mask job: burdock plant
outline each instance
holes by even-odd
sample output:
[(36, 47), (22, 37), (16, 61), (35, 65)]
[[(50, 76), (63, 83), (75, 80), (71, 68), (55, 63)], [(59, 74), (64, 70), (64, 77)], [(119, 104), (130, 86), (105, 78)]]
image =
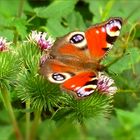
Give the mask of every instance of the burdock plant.
[(16, 135), (17, 140), (21, 140), (22, 138), (21, 133), (17, 124), (18, 121), (14, 115), (13, 108), (11, 104), (9, 96), (11, 96), (10, 91), (15, 92), (25, 113), (25, 126), (24, 124), (25, 129), (22, 129), (22, 133), (26, 140), (35, 140), (39, 124), (45, 120), (53, 120), (57, 123), (63, 122), (64, 120), (69, 121), (72, 123), (80, 123), (82, 128), (86, 120), (90, 118), (96, 119), (100, 117), (109, 117), (110, 112), (113, 106), (112, 107), (113, 96), (117, 89), (114, 85), (114, 81), (108, 77), (101, 74), (97, 87), (99, 89), (95, 93), (88, 97), (80, 100), (75, 99), (74, 97), (60, 90), (58, 85), (48, 82), (44, 77), (39, 74), (39, 65), (45, 61), (45, 59), (48, 59), (45, 54), (49, 48), (50, 49), (53, 44), (53, 40), (49, 37), (47, 39), (47, 33), (43, 33), (35, 31), (33, 31), (26, 40), (19, 44), (17, 48), (10, 49), (4, 41), (3, 48), (0, 53), (0, 63), (1, 67), (0, 72), (0, 87), (4, 103), (8, 111), (12, 121)]
[(13, 108), (11, 104), (10, 98), (11, 94), (11, 87), (14, 87), (17, 82), (17, 77), (20, 70), (20, 64), (21, 64), (17, 53), (15, 49), (10, 48), (10, 44), (12, 43), (8, 43), (5, 38), (1, 37), (0, 40), (0, 67), (1, 65), (0, 72), (0, 89), (4, 105), (9, 114), (9, 116), (11, 120), (13, 127), (17, 140), (22, 140), (22, 138), (18, 125), (16, 118), (14, 114)]

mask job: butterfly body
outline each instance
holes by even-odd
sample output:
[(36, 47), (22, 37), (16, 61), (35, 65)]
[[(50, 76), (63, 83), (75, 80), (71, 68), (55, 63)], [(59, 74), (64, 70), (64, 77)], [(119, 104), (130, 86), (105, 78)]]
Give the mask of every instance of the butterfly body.
[(40, 72), (43, 75), (51, 82), (61, 84), (61, 88), (72, 93), (76, 98), (80, 98), (85, 97), (91, 94), (96, 90), (97, 86), (99, 71), (101, 70), (102, 66), (99, 64), (100, 62), (111, 48), (113, 44), (119, 35), (122, 23), (122, 19), (120, 18), (111, 18), (105, 22), (93, 26), (89, 28), (84, 32), (77, 31), (75, 32), (71, 32), (64, 36), (57, 39), (51, 49), (49, 53), (51, 59), (47, 59), (46, 62), (41, 65)]

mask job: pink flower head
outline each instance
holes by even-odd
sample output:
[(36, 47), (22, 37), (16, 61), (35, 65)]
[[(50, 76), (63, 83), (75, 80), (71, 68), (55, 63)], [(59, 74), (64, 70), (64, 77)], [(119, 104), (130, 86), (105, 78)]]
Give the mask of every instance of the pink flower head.
[(102, 73), (99, 73), (99, 78), (97, 84), (97, 90), (102, 93), (106, 94), (111, 95), (115, 94), (117, 92), (117, 88), (118, 87), (114, 86), (114, 80), (107, 76)]
[(0, 52), (5, 51), (7, 51), (9, 46), (11, 43), (6, 41), (6, 38), (0, 37)]
[(47, 33), (46, 32), (42, 33), (44, 32), (31, 31), (33, 32), (29, 35), (29, 40), (37, 43), (41, 50), (44, 51), (42, 50), (46, 50), (50, 48), (51, 48), (52, 44), (53, 46), (54, 40), (50, 37), (47, 38)]

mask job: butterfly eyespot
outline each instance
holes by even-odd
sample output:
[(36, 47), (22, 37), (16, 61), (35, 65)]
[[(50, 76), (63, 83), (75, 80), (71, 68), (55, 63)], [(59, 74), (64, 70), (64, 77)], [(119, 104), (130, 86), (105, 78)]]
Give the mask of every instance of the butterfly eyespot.
[(53, 83), (62, 83), (68, 79), (71, 78), (71, 74), (70, 73), (66, 73), (62, 72), (64, 73), (52, 73), (48, 75), (48, 80)]
[(73, 35), (70, 39), (70, 43), (75, 44), (82, 42), (84, 40), (84, 36), (81, 34), (77, 34)]
[(72, 86), (74, 92), (76, 92), (78, 97), (84, 97), (88, 96), (93, 93), (94, 93), (97, 87), (98, 78), (95, 76), (93, 76), (90, 81), (87, 81), (84, 86), (77, 86), (77, 87), (73, 85)]
[(83, 87), (82, 87), (77, 90), (77, 94), (79, 97), (83, 97), (88, 96), (93, 93), (94, 93), (95, 89), (96, 91), (97, 85), (87, 85)]
[(106, 24), (106, 28), (107, 34), (111, 37), (115, 37), (119, 36), (121, 27), (122, 26), (122, 22), (121, 19), (112, 19)]
[(83, 32), (73, 32), (69, 34), (68, 38), (68, 42), (75, 45), (77, 48), (81, 49), (85, 49), (87, 46), (87, 42), (85, 38), (85, 33)]

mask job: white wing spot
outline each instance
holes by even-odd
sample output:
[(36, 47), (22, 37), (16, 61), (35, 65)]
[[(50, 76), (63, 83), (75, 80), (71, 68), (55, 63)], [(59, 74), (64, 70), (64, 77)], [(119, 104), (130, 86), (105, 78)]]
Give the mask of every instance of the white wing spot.
[(99, 30), (96, 30), (96, 33), (99, 34)]
[(107, 48), (111, 49), (113, 46), (112, 44), (108, 43), (107, 44)]
[(73, 90), (75, 91), (79, 90), (81, 87), (77, 87)]
[(101, 29), (102, 32), (105, 32), (105, 28), (103, 26)]
[[(121, 23), (119, 21), (113, 20), (115, 21), (112, 21), (106, 25), (106, 30), (108, 35), (112, 37), (117, 36), (119, 36), (121, 27)], [(118, 27), (118, 30), (116, 31), (112, 31), (110, 30), (114, 27)]]
[(74, 88), (75, 86), (76, 85), (71, 85), (71, 88)]
[[(89, 85), (85, 86), (80, 88), (80, 87), (77, 89), (77, 93), (79, 97), (82, 97), (87, 96), (93, 93), (97, 87), (97, 85)], [(90, 90), (88, 91), (85, 90), (88, 88), (90, 88)]]

